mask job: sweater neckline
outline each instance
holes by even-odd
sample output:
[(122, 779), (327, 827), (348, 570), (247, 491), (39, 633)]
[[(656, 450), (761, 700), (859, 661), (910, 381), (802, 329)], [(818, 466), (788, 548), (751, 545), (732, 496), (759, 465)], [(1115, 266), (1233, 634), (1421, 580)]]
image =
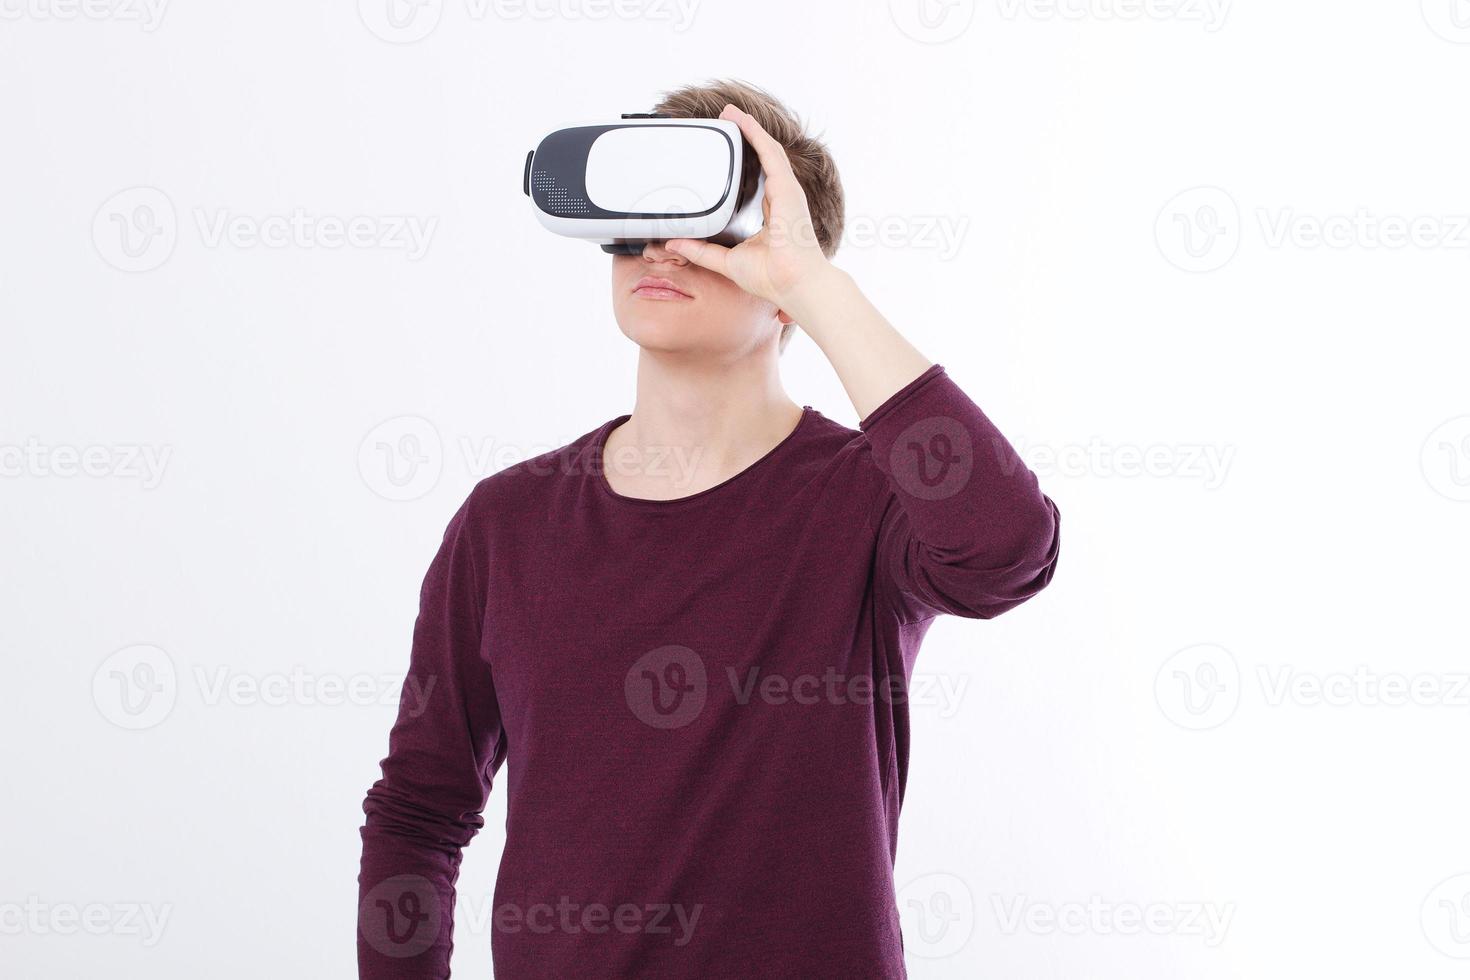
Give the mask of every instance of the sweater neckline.
[(605, 470), (605, 446), (612, 430), (632, 417), (627, 413), (605, 422), (594, 434), (588, 446), (590, 473), (594, 482), (604, 496), (627, 505), (657, 508), (673, 507), (705, 499), (741, 480), (749, 474), (765, 467), (792, 444), (817, 413), (810, 405), (804, 405), (797, 423), (788, 434), (761, 456), (739, 471), (722, 481), (695, 493), (675, 498), (645, 498), (626, 495), (615, 490), (607, 478)]

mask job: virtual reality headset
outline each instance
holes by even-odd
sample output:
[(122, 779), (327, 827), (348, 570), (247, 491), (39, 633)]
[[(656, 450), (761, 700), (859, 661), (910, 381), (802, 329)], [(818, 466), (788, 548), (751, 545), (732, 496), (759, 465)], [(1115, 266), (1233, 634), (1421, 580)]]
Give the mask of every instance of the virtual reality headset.
[(526, 158), (522, 189), (531, 200), (541, 225), (558, 235), (599, 244), (606, 253), (638, 254), (648, 242), (680, 238), (703, 239), (732, 246), (758, 233), (763, 223), (764, 176), (753, 148), (744, 140), (737, 124), (726, 120), (677, 118), (654, 114), (630, 113), (615, 121), (577, 125), (550, 132)]

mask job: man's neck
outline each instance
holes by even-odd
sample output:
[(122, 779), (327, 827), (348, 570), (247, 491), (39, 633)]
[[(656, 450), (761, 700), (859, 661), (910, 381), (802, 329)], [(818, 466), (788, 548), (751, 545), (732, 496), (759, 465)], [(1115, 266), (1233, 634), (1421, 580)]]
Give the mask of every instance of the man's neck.
[(775, 359), (755, 356), (728, 363), (700, 362), (643, 351), (639, 357), (636, 404), (629, 420), (608, 434), (603, 471), (615, 491), (626, 496), (665, 499), (688, 496), (728, 480), (765, 455), (793, 431), (803, 411), (782, 389)]

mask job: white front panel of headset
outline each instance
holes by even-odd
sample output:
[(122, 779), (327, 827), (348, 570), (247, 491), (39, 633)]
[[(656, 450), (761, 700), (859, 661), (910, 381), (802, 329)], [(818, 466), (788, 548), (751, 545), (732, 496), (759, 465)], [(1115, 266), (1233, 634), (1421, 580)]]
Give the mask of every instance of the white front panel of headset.
[(731, 187), (731, 144), (721, 132), (705, 127), (640, 125), (613, 129), (596, 138), (588, 152), (586, 179), (587, 196), (595, 206), (609, 211), (629, 213), (682, 214), (703, 212), (715, 207)]

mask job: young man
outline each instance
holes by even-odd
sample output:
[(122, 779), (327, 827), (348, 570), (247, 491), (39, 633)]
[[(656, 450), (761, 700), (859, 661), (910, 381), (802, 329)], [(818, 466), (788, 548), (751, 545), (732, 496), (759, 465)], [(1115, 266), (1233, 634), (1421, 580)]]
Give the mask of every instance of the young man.
[[(494, 976), (500, 978), (842, 979), (905, 977), (893, 868), (910, 735), (905, 689), (925, 630), (939, 613), (986, 619), (1018, 605), (1050, 582), (1058, 555), (1058, 511), (1002, 435), (945, 373), (911, 346), (829, 260), (840, 234), (843, 195), (830, 157), (771, 96), (729, 82), (677, 91), (656, 108), (668, 115), (733, 119), (766, 172), (766, 228), (735, 248), (678, 239), (612, 258), (612, 298), (618, 325), (640, 348), (635, 409), (556, 451), (482, 480), (453, 518), (424, 583), (407, 681), (428, 698), (404, 700), (379, 780), (367, 794), (360, 883), (359, 976), (376, 980), (447, 977), (460, 850), (477, 833), (493, 777), (507, 760), (508, 835), (492, 904)], [(856, 432), (790, 400), (778, 380), (779, 347), (793, 322), (807, 332), (833, 365), (862, 422)]]

